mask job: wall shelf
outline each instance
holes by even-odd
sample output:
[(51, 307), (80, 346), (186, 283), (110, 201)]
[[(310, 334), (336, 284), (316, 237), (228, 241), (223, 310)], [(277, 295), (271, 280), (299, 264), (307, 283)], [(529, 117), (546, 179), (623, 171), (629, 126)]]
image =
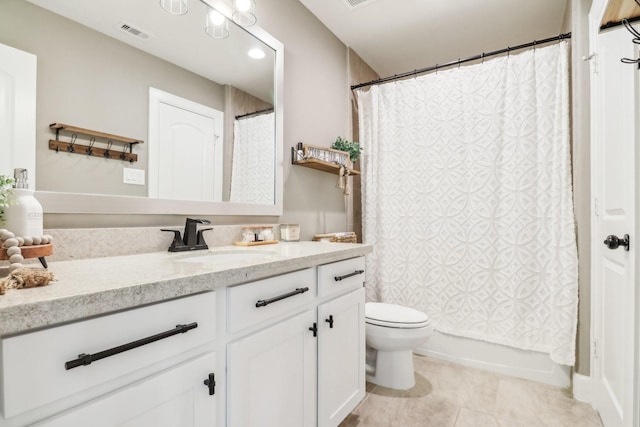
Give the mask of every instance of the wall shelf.
[[(111, 159), (117, 159), (125, 161), (133, 162), (137, 161), (137, 154), (132, 153), (134, 145), (143, 143), (142, 140), (107, 133), (59, 123), (54, 123), (49, 126), (56, 132), (56, 140), (49, 140), (49, 149), (59, 152), (61, 151), (71, 153)], [(78, 134), (84, 135), (90, 137), (89, 145), (77, 144), (75, 142)], [(71, 142), (64, 142), (59, 140), (59, 136), (60, 132), (71, 133)], [(118, 148), (112, 149), (113, 143), (125, 144), (122, 148)], [(95, 147), (96, 141), (108, 145), (105, 147)]]
[[(313, 158), (309, 158), (301, 160), (296, 160), (296, 151), (294, 147), (292, 147), (292, 164), (305, 167), (314, 169), (334, 174), (339, 176), (340, 168), (338, 164), (325, 161), (318, 159)], [(360, 175), (360, 171), (352, 169), (348, 169), (350, 175)]]

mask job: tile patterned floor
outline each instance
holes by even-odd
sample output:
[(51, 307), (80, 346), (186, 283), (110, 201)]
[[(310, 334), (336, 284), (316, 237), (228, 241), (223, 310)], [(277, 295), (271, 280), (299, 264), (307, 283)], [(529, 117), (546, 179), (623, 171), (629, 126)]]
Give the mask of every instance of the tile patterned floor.
[(568, 396), (566, 391), (560, 388), (530, 381), (519, 379), (416, 355), (413, 360), (416, 373), (416, 387), (406, 391), (398, 391), (367, 383), (367, 393), (365, 398), (355, 410), (341, 423), (339, 427), (495, 427), (602, 427), (598, 414), (588, 404), (577, 401)]

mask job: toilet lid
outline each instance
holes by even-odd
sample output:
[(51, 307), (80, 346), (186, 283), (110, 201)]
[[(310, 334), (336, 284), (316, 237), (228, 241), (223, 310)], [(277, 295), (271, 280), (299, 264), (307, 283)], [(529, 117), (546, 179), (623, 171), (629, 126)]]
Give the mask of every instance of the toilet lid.
[(365, 317), (366, 323), (387, 327), (404, 328), (419, 328), (429, 326), (429, 321), (428, 317), (425, 313), (415, 309), (394, 304), (373, 302), (365, 303)]

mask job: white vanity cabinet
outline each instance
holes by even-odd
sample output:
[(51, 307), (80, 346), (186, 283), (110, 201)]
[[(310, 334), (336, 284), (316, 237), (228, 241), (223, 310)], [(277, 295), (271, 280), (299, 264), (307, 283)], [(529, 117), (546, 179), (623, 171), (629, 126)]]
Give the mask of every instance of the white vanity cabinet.
[(229, 332), (244, 331), (238, 339), (232, 339), (227, 348), (227, 426), (232, 427), (289, 427), (312, 426), (316, 424), (316, 372), (317, 326), (315, 308), (316, 290), (314, 269), (309, 268), (228, 289), (228, 328)]
[(215, 381), (216, 355), (212, 344), (216, 336), (216, 292), (208, 292), (14, 336), (1, 339), (2, 386), (0, 427), (10, 427), (28, 425), (73, 427), (78, 426), (215, 426), (216, 414), (216, 396), (205, 382)]
[(319, 294), (329, 295), (332, 299), (318, 305), (318, 427), (335, 427), (350, 413), (365, 396), (365, 320), (364, 316), (365, 292), (363, 287), (364, 277), (364, 258), (361, 257), (324, 265), (318, 267), (318, 284)]
[[(360, 257), (336, 262), (228, 289), (228, 328), (232, 337), (227, 347), (227, 427), (280, 427), (337, 426), (365, 396), (364, 288), (364, 258)], [(299, 290), (309, 288), (303, 294)]]

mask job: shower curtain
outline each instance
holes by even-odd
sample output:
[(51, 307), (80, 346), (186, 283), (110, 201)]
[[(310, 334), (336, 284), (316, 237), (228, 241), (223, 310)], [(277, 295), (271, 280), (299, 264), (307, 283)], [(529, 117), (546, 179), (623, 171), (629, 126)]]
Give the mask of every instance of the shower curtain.
[(234, 135), (230, 198), (231, 202), (259, 204), (273, 204), (275, 200), (274, 190), (275, 170), (275, 150), (273, 142), (275, 133), (275, 117), (274, 112), (238, 119), (234, 123)]
[(574, 365), (578, 299), (577, 258), (572, 199), (569, 131), (568, 45), (564, 42), (481, 63), (372, 87), (368, 92), (358, 91), (362, 156), (363, 239), (375, 248), (367, 258), (367, 299), (412, 306), (427, 313), (440, 332), (548, 353), (556, 363)]

